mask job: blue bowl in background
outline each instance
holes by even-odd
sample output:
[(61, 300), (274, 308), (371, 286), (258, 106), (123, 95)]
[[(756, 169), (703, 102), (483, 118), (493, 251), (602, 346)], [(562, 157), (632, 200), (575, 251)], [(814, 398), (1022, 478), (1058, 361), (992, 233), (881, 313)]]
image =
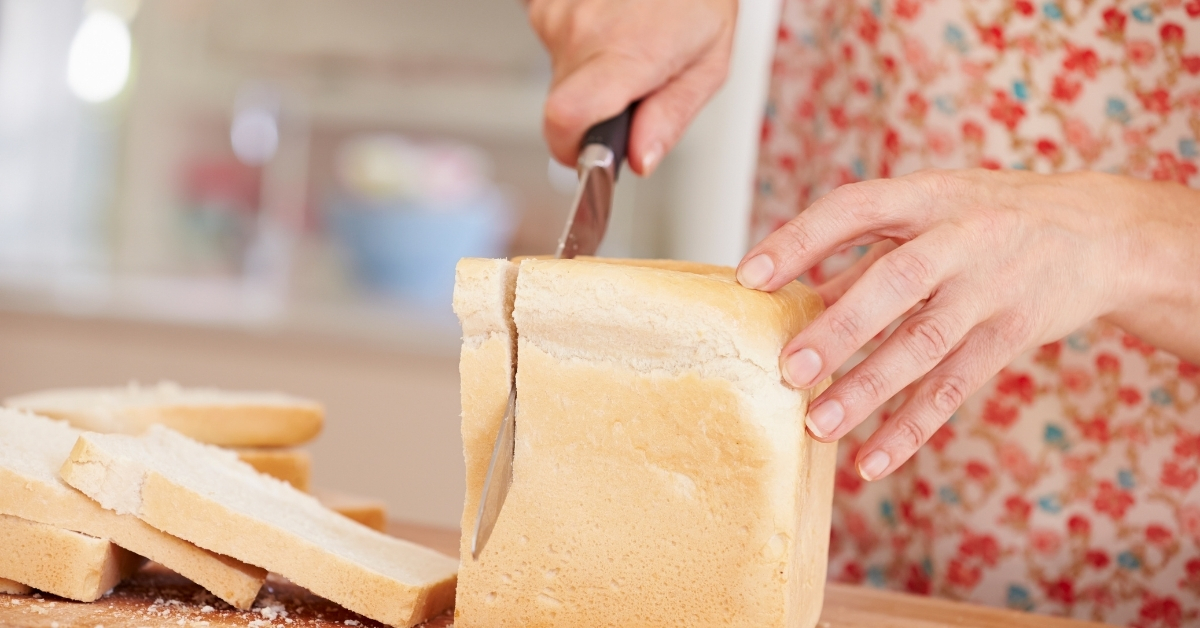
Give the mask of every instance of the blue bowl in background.
[(502, 194), (494, 190), (476, 198), (448, 205), (433, 205), (416, 201), (394, 200), (366, 200), (347, 195), (334, 195), (329, 204), (329, 219), (334, 232), (348, 254), (358, 280), (372, 290), (407, 301), (448, 311), (453, 291), (455, 266), (461, 257), (501, 257), (505, 255), (513, 227), (513, 213)]

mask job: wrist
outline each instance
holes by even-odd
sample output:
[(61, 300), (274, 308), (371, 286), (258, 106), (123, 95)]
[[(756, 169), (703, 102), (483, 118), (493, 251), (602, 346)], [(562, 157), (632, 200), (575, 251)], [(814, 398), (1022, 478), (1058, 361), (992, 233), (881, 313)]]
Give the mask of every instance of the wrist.
[(1114, 243), (1113, 257), (1118, 266), (1116, 281), (1117, 290), (1103, 319), (1150, 343), (1177, 353), (1190, 352), (1186, 347), (1195, 343), (1195, 338), (1178, 338), (1181, 324), (1200, 310), (1200, 192), (1174, 183), (1126, 180), (1132, 182), (1122, 193), (1114, 195), (1122, 217), (1118, 222), (1121, 226)]

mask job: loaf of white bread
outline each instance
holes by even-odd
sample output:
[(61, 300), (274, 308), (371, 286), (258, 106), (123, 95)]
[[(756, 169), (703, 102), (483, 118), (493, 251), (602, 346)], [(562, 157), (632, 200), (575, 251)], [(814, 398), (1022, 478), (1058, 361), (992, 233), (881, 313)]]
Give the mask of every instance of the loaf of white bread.
[(324, 418), (323, 406), (313, 401), (280, 393), (260, 392), (237, 392), (204, 388), (186, 388), (170, 382), (165, 382), (144, 388), (136, 383), (116, 388), (78, 388), (45, 390), (4, 399), (7, 407), (27, 410), (48, 417), (64, 420), (81, 429), (103, 433), (141, 434), (152, 424), (162, 424), (201, 442), (228, 447), (281, 447), (297, 445), (312, 439), (320, 432)]
[(83, 602), (95, 601), (115, 586), (118, 582), (134, 572), (144, 563), (144, 559), (115, 545), (108, 541), (49, 525), (7, 515), (0, 515), (0, 579), (17, 583), (66, 598)]
[(62, 422), (16, 410), (0, 409), (0, 514), (14, 516), (108, 540), (123, 548), (157, 562), (192, 580), (236, 608), (249, 609), (266, 577), (266, 571), (208, 551), (155, 529), (131, 514), (122, 515), (103, 508), (96, 502), (65, 484), (59, 477), (59, 471), (68, 458), (82, 432)]
[(458, 561), (421, 546), (382, 534), (325, 508), (316, 499), (286, 483), (259, 473), (229, 451), (197, 442), (160, 425), (153, 425), (141, 436), (83, 433), (60, 472), (65, 482), (118, 514), (133, 514), (155, 528), (206, 549), (273, 571), (321, 596), (372, 619), (400, 628), (416, 625), (453, 605)]
[[(796, 390), (783, 383), (778, 360), (783, 345), (822, 311), (821, 299), (797, 282), (770, 294), (741, 288), (728, 268), (675, 262), (528, 259), (518, 265), (502, 260), (464, 259), (458, 265), (454, 304), (465, 334), (460, 365), (467, 482), (462, 555), (455, 624), (461, 628), (517, 626), (766, 627), (812, 628), (820, 615), (825, 578), (836, 445), (816, 442), (805, 432), (804, 419), (813, 391)], [(505, 409), (515, 355), (518, 393), (513, 481), (492, 535), (478, 560), (471, 559), (469, 544), (496, 431)]]

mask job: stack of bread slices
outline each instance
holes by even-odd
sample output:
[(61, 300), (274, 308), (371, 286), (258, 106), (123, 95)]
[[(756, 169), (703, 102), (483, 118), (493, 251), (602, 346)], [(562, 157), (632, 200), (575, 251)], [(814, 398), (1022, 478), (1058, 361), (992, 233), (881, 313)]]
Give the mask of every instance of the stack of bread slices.
[(76, 428), (99, 433), (142, 434), (151, 424), (161, 424), (197, 441), (230, 449), (242, 460), (260, 472), (287, 482), (301, 491), (310, 492), (329, 508), (382, 532), (387, 520), (386, 504), (382, 500), (311, 488), (312, 456), (303, 446), (320, 434), (324, 419), (324, 408), (317, 402), (285, 394), (262, 392), (236, 392), (206, 388), (184, 388), (172, 382), (161, 382), (151, 387), (132, 383), (123, 387), (58, 389), (44, 390), (8, 398), (3, 405), (66, 421)]
[[(163, 384), (152, 388), (94, 389), (47, 391), (8, 399), (0, 413), (0, 548), (0, 593), (22, 594), (34, 589), (82, 602), (95, 601), (149, 559), (187, 577), (236, 609), (250, 609), (269, 570), (359, 614), (393, 626), (413, 626), (453, 606), (458, 560), (380, 532), (384, 517), (380, 508), (368, 508), (371, 528), (336, 512), (307, 492), (310, 465), (308, 453), (294, 447), (318, 434), (324, 417), (319, 403), (275, 393), (233, 393)], [(353, 500), (342, 498), (351, 508), (363, 508)]]

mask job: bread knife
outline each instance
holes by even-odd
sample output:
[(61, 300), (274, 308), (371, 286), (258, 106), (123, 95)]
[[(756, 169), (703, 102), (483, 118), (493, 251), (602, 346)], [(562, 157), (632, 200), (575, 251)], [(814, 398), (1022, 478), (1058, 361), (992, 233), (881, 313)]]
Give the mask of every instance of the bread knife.
[[(610, 217), (615, 184), (622, 164), (625, 160), (632, 117), (638, 103), (634, 102), (621, 113), (590, 128), (584, 137), (577, 163), (579, 181), (562, 235), (559, 239), (555, 254), (555, 259), (572, 259), (579, 255), (594, 255), (603, 239)], [(511, 485), (515, 438), (515, 425), (518, 405), (515, 379), (515, 355), (506, 410), (498, 431), (484, 484), (471, 545), (472, 558), (477, 560), (491, 535)]]

